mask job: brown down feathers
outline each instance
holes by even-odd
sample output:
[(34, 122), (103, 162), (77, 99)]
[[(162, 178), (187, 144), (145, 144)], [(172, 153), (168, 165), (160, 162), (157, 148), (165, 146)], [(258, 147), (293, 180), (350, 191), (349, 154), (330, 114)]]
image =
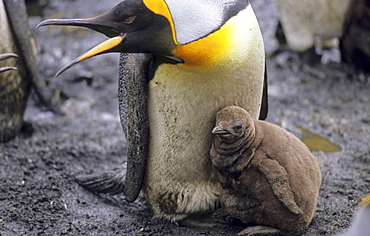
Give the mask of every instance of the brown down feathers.
[(302, 232), (310, 223), (314, 216), (321, 182), (321, 175), (318, 163), (307, 147), (295, 136), (279, 126), (266, 122), (252, 119), (244, 109), (235, 106), (231, 106), (223, 109), (217, 113), (216, 126), (213, 131), (215, 135), (210, 153), (213, 165), (218, 172), (218, 176), (222, 184), (222, 190), (220, 198), (221, 204), (224, 210), (233, 217), (237, 218), (247, 224), (269, 226), (286, 232), (297, 233)]

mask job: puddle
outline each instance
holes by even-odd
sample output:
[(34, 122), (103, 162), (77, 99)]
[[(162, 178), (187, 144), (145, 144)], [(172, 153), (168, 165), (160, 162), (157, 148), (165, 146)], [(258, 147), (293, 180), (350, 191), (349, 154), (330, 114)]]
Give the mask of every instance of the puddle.
[(370, 205), (370, 193), (368, 193), (362, 200), (360, 204), (360, 206), (365, 207), (368, 205)]
[(302, 133), (302, 136), (301, 141), (306, 144), (307, 147), (312, 151), (321, 151), (328, 152), (328, 153), (341, 151), (341, 148), (337, 145), (333, 143), (319, 135), (312, 132), (300, 126), (298, 126), (298, 127)]

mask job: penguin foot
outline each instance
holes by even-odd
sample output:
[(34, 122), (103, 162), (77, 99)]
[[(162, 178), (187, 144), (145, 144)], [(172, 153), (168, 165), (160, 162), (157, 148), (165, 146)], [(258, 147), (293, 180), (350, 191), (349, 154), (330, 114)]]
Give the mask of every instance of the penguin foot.
[(252, 227), (247, 227), (247, 228), (238, 233), (238, 235), (243, 236), (281, 236), (286, 235), (284, 232), (275, 228), (270, 227), (266, 226), (250, 226)]
[(190, 216), (177, 222), (178, 225), (184, 227), (204, 228), (209, 227), (220, 226), (224, 226), (229, 222), (223, 222), (213, 216), (213, 213), (208, 213), (210, 214), (192, 215)]
[(124, 192), (124, 183), (126, 172), (126, 166), (121, 166), (113, 170), (96, 174), (86, 175), (79, 175), (75, 177), (78, 184), (87, 189), (93, 192), (103, 193), (107, 193), (116, 194)]

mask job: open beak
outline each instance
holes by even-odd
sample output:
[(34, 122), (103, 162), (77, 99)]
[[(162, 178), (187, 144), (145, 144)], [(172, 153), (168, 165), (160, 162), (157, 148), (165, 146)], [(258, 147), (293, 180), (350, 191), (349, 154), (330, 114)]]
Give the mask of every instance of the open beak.
[[(0, 61), (3, 60), (5, 60), (9, 58), (16, 58), (18, 57), (17, 54), (11, 53), (3, 53), (5, 54), (0, 54)], [(4, 67), (0, 67), (0, 73), (3, 72), (11, 70), (17, 70), (17, 68), (16, 67), (6, 66)]]
[(123, 34), (109, 39), (101, 43), (84, 54), (74, 60), (65, 66), (56, 73), (56, 77), (57, 77), (62, 73), (74, 65), (82, 61), (97, 55), (110, 52), (114, 52), (117, 47), (122, 43), (125, 38), (125, 34)]
[[(153, 27), (148, 31), (141, 26), (142, 22), (133, 28), (129, 26), (132, 22), (126, 22), (127, 18), (120, 19), (121, 15), (117, 13), (127, 5), (118, 5), (107, 13), (96, 17), (81, 19), (48, 19), (38, 24), (37, 28), (44, 26), (54, 25), (65, 26), (77, 26), (91, 29), (104, 34), (110, 38), (74, 60), (57, 72), (56, 77), (74, 65), (86, 59), (100, 54), (112, 52), (121, 52), (134, 53), (136, 52), (157, 54), (166, 59), (166, 63), (172, 64), (183, 63), (185, 62), (181, 59), (173, 56), (172, 53), (174, 45), (168, 41), (164, 42), (160, 41), (161, 47), (156, 46), (161, 38), (162, 37), (160, 27)], [(146, 31), (153, 37), (157, 40), (151, 40), (140, 35), (141, 33), (145, 34)], [(144, 12), (143, 19), (148, 14)], [(151, 24), (147, 19), (146, 23)]]
[(77, 58), (61, 69), (57, 72), (56, 77), (74, 65), (84, 60), (100, 54), (111, 52), (119, 52), (119, 45), (125, 40), (126, 34), (120, 32), (113, 27), (106, 19), (106, 15), (102, 15), (97, 17), (84, 19), (52, 19), (46, 20), (37, 25), (36, 29), (43, 26), (54, 25), (79, 26), (89, 28), (104, 34), (110, 38), (90, 50), (86, 53)]
[(107, 16), (108, 15), (104, 14), (99, 16), (90, 18), (82, 19), (48, 19), (43, 21), (39, 23), (36, 27), (37, 28), (44, 26), (56, 25), (63, 26), (78, 26), (88, 28), (104, 34), (109, 37), (113, 37), (117, 36), (121, 34), (121, 32), (120, 32), (114, 28), (113, 23), (112, 23), (107, 20)]

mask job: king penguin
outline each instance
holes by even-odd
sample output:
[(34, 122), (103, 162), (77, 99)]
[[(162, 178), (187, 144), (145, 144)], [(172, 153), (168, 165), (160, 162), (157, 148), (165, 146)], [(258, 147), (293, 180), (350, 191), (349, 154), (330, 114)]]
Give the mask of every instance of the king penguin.
[(325, 41), (335, 37), (340, 37), (343, 32), (343, 24), (351, 1), (345, 0), (313, 0), (307, 1), (285, 0), (276, 0), (276, 4), (278, 9), (283, 30), (289, 47), (296, 52), (303, 52), (313, 47), (318, 37)]
[[(7, 142), (18, 136), (24, 123), (23, 119), (32, 88), (41, 103), (54, 112), (59, 112), (56, 99), (54, 99), (53, 95), (44, 78), (40, 72), (37, 61), (37, 53), (36, 46), (29, 27), (25, 1), (15, 0), (0, 0), (0, 7), (0, 78), (0, 142)], [(17, 59), (12, 59), (5, 61), (1, 61), (12, 57), (17, 57)]]
[[(128, 138), (127, 173), (123, 190), (130, 201), (134, 201), (141, 189), (155, 216), (175, 221), (181, 220), (190, 215), (211, 212), (217, 207), (221, 186), (217, 179), (209, 155), (212, 139), (211, 134), (217, 111), (226, 106), (237, 105), (247, 110), (253, 118), (263, 118), (267, 112), (265, 64), (265, 54), (263, 41), (259, 25), (251, 5), (245, 0), (124, 0), (107, 13), (96, 17), (84, 19), (51, 19), (41, 22), (38, 27), (49, 25), (70, 25), (86, 27), (102, 33), (110, 38), (73, 61), (56, 74), (59, 74), (74, 64), (96, 55), (109, 52), (134, 53), (140, 54), (121, 54), (122, 67), (119, 86), (120, 96), (127, 97), (120, 100), (120, 111), (128, 111), (127, 115), (121, 115), (121, 122)], [(115, 177), (115, 182), (107, 185), (122, 185), (125, 172), (120, 170)], [(132, 98), (131, 90), (139, 87), (138, 92), (145, 93), (142, 99)], [(122, 88), (121, 78), (128, 80), (135, 76), (132, 86)], [(130, 141), (130, 138), (145, 136), (149, 136), (141, 142)], [(138, 79), (146, 81), (146, 86), (138, 86)], [(137, 102), (141, 102), (145, 109), (141, 110), (136, 108)], [(93, 182), (97, 179), (86, 178)], [(129, 103), (130, 98), (135, 102)]]

